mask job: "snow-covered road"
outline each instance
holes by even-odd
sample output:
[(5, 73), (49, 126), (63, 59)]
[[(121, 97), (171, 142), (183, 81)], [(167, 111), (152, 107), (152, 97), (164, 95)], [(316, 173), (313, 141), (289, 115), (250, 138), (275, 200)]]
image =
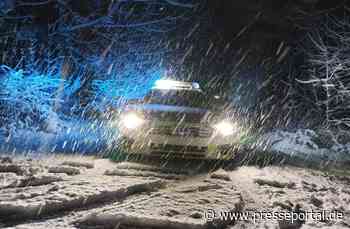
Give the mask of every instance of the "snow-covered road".
[(200, 228), (285, 228), (286, 224), (290, 228), (299, 228), (303, 223), (297, 222), (260, 220), (254, 224), (252, 220), (244, 220), (233, 223), (220, 219), (210, 222), (204, 218), (209, 209), (244, 212), (275, 211), (290, 211), (300, 207), (303, 211), (318, 210), (341, 211), (344, 215), (342, 220), (336, 221), (318, 222), (306, 221), (302, 228), (322, 227), (327, 228), (346, 228), (350, 226), (350, 178), (345, 176), (337, 176), (311, 170), (292, 167), (279, 167), (273, 166), (262, 168), (247, 166), (236, 168), (232, 170), (210, 170), (210, 166), (204, 163), (179, 161), (137, 163), (129, 162), (113, 163), (108, 160), (89, 157), (56, 155), (35, 160), (24, 158), (2, 158), (0, 162), (0, 227), (28, 229), (45, 228), (151, 228), (184, 229)]

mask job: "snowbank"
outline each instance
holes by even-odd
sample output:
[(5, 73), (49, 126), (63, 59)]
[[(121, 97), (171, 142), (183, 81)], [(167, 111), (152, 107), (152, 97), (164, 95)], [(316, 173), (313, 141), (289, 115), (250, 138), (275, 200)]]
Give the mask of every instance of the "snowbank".
[(0, 132), (0, 142), (3, 142), (0, 146), (0, 152), (7, 152), (32, 154), (51, 153), (56, 153), (60, 152), (65, 153), (92, 154), (96, 154), (103, 153), (107, 150), (113, 147), (115, 139), (117, 135), (117, 131), (106, 123), (96, 121), (92, 122), (88, 121), (69, 119), (70, 120), (55, 119), (50, 129), (52, 131), (36, 131), (32, 129), (20, 129), (4, 130)]
[(329, 133), (323, 132), (322, 131), (318, 132), (307, 129), (301, 129), (294, 132), (281, 130), (276, 130), (266, 134), (259, 138), (256, 145), (259, 150), (274, 152), (287, 155), (296, 158), (301, 159), (307, 162), (312, 162), (324, 165), (343, 165), (350, 166), (350, 135), (349, 139), (341, 142), (334, 136)]

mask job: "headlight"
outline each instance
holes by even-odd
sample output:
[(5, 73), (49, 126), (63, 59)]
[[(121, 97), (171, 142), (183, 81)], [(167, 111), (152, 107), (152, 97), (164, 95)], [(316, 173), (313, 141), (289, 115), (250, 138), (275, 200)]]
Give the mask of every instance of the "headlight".
[(215, 125), (214, 124), (214, 129), (219, 133), (224, 136), (228, 136), (234, 134), (235, 130), (235, 125), (228, 121), (223, 121), (219, 123)]
[(121, 125), (126, 128), (129, 129), (135, 129), (143, 125), (145, 121), (141, 116), (135, 113), (129, 113), (123, 116), (122, 115), (121, 121)]

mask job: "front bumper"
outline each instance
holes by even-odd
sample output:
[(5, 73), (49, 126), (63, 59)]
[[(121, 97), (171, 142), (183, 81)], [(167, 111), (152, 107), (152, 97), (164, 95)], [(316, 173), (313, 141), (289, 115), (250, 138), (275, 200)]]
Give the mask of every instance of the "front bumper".
[(122, 133), (119, 146), (123, 152), (130, 154), (140, 154), (170, 158), (206, 159), (223, 159), (228, 160), (234, 158), (235, 152), (235, 137), (227, 137), (211, 136), (206, 138), (194, 137), (168, 136), (162, 135), (146, 134), (141, 131), (137, 132), (132, 132)]

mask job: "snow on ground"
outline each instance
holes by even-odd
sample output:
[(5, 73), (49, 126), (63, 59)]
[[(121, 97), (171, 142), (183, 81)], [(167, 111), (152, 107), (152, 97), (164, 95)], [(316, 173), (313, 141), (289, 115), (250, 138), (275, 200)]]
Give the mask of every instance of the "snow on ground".
[[(241, 194), (244, 198), (245, 206), (245, 211), (263, 211), (270, 212), (296, 210), (299, 206), (302, 211), (338, 211), (344, 213), (343, 220), (336, 221), (320, 222), (310, 220), (306, 221), (301, 228), (350, 228), (350, 178), (343, 176), (326, 175), (325, 173), (313, 170), (291, 167), (280, 167), (272, 166), (259, 169), (252, 167), (242, 167), (229, 174), (234, 186), (239, 187)], [(299, 228), (298, 225), (283, 221), (273, 221), (259, 220), (256, 225), (251, 222), (240, 222), (231, 229), (242, 228)]]
[[(0, 169), (8, 173), (12, 171), (18, 176), (10, 181), (6, 181), (7, 177), (3, 177), (2, 183), (5, 184), (0, 187), (0, 223), (13, 222), (17, 222), (71, 210), (105, 202), (114, 201), (119, 201), (128, 196), (140, 192), (150, 191), (159, 188), (163, 185), (162, 181), (152, 177), (147, 179), (140, 177), (124, 177), (106, 176), (103, 174), (106, 167), (111, 166), (107, 161), (101, 160), (91, 161), (89, 165), (83, 158), (72, 158), (67, 157), (63, 160), (59, 158), (50, 157), (36, 161), (30, 161), (23, 159), (10, 163), (2, 163)], [(65, 172), (59, 173), (51, 171), (51, 168), (60, 168), (58, 167), (79, 169), (80, 173), (73, 173)], [(19, 166), (22, 170), (16, 174), (15, 171), (7, 169), (11, 164)], [(84, 163), (79, 163), (79, 160), (84, 160)], [(91, 165), (96, 162), (96, 166)], [(74, 164), (70, 161), (75, 160)]]
[[(209, 163), (198, 167), (199, 161), (152, 161), (141, 163), (124, 162), (120, 163), (113, 163), (107, 160), (84, 156), (55, 155), (33, 160), (24, 157), (2, 158), (0, 165), (0, 225), (5, 228), (27, 229), (68, 228), (114, 228), (141, 229), (165, 228), (170, 229), (249, 228), (301, 228), (340, 228), (350, 228), (350, 178), (342, 175), (333, 175), (309, 169), (271, 166), (263, 168), (245, 166), (229, 170), (212, 171)], [(206, 221), (205, 216), (208, 209), (246, 212), (251, 211), (289, 211), (298, 209), (304, 211), (318, 211), (325, 210), (343, 212), (344, 218), (338, 221), (315, 222), (311, 221), (301, 222), (257, 220), (254, 225), (253, 220), (241, 220), (234, 222), (217, 219), (213, 222)], [(79, 170), (79, 173), (65, 173), (67, 167)], [(63, 168), (61, 172), (49, 172), (53, 168)]]

